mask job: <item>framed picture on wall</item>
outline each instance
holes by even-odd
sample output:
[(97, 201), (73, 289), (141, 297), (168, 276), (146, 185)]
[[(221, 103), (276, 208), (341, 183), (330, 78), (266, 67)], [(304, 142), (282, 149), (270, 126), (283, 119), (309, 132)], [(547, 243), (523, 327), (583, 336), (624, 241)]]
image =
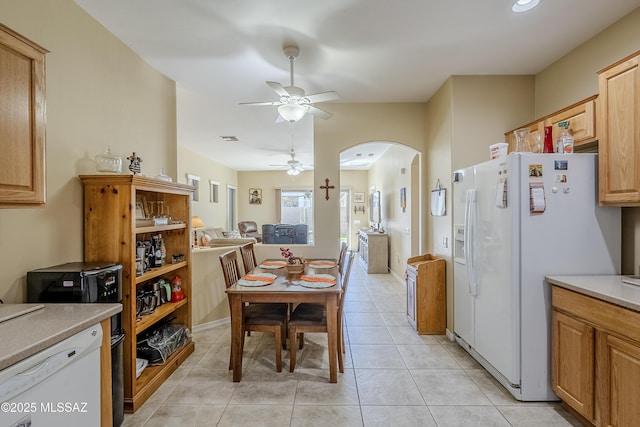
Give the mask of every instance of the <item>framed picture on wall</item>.
[(365, 203), (365, 193), (363, 192), (354, 192), (353, 195), (353, 202), (356, 203)]
[(250, 188), (249, 190), (250, 196), (249, 200), (249, 204), (262, 204), (262, 189), (260, 188)]

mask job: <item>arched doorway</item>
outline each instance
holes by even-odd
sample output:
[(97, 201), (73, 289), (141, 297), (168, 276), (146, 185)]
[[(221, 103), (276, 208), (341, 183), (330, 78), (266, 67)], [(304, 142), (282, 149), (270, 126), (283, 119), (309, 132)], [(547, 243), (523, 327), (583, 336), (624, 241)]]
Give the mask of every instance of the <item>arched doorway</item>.
[[(420, 152), (403, 144), (389, 141), (362, 142), (340, 152), (340, 177), (341, 189), (340, 212), (340, 239), (348, 243), (353, 251), (358, 249), (356, 236), (359, 229), (372, 227), (389, 235), (389, 268), (392, 274), (402, 277), (406, 264), (406, 259), (420, 253), (422, 228), (421, 219), (421, 189)], [(380, 194), (380, 221), (371, 217), (372, 209), (370, 199), (373, 192)]]

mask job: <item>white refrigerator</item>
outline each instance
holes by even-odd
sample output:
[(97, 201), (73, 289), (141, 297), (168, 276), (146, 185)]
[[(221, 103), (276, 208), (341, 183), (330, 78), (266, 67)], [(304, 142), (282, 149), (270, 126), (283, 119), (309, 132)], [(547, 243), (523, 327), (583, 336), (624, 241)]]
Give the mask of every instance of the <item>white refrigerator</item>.
[(551, 300), (550, 285), (543, 279), (547, 275), (582, 275), (619, 274), (621, 258), (621, 208), (599, 208), (597, 198), (597, 154), (547, 154), (513, 153), (501, 159), (495, 159), (455, 172), (453, 188), (454, 252), (454, 329), (456, 340), (519, 400), (530, 401), (558, 400), (551, 388)]

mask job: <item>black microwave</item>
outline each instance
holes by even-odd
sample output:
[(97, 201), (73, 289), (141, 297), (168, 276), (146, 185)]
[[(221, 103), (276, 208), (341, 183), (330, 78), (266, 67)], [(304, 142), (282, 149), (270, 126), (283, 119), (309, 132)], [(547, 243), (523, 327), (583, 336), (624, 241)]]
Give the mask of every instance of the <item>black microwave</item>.
[(105, 262), (72, 262), (64, 264), (34, 270), (27, 273), (27, 300), (31, 303), (53, 302), (62, 303), (119, 303), (122, 299), (122, 265)]

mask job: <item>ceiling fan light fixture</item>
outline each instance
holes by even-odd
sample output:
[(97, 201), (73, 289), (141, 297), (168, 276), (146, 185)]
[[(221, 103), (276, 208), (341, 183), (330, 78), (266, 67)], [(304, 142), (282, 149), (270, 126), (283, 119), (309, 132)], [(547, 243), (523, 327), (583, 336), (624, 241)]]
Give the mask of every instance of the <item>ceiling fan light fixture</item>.
[(294, 122), (298, 121), (304, 117), (308, 110), (308, 106), (298, 105), (300, 104), (287, 103), (289, 104), (284, 104), (278, 107), (278, 111), (280, 115), (286, 120), (290, 122)]
[(513, 4), (512, 9), (512, 11), (516, 13), (520, 13), (528, 11), (534, 8), (539, 4), (540, 0), (518, 0)]
[(295, 176), (299, 174), (301, 172), (297, 169), (292, 167), (293, 168), (291, 168), (287, 170), (287, 174), (291, 176)]

